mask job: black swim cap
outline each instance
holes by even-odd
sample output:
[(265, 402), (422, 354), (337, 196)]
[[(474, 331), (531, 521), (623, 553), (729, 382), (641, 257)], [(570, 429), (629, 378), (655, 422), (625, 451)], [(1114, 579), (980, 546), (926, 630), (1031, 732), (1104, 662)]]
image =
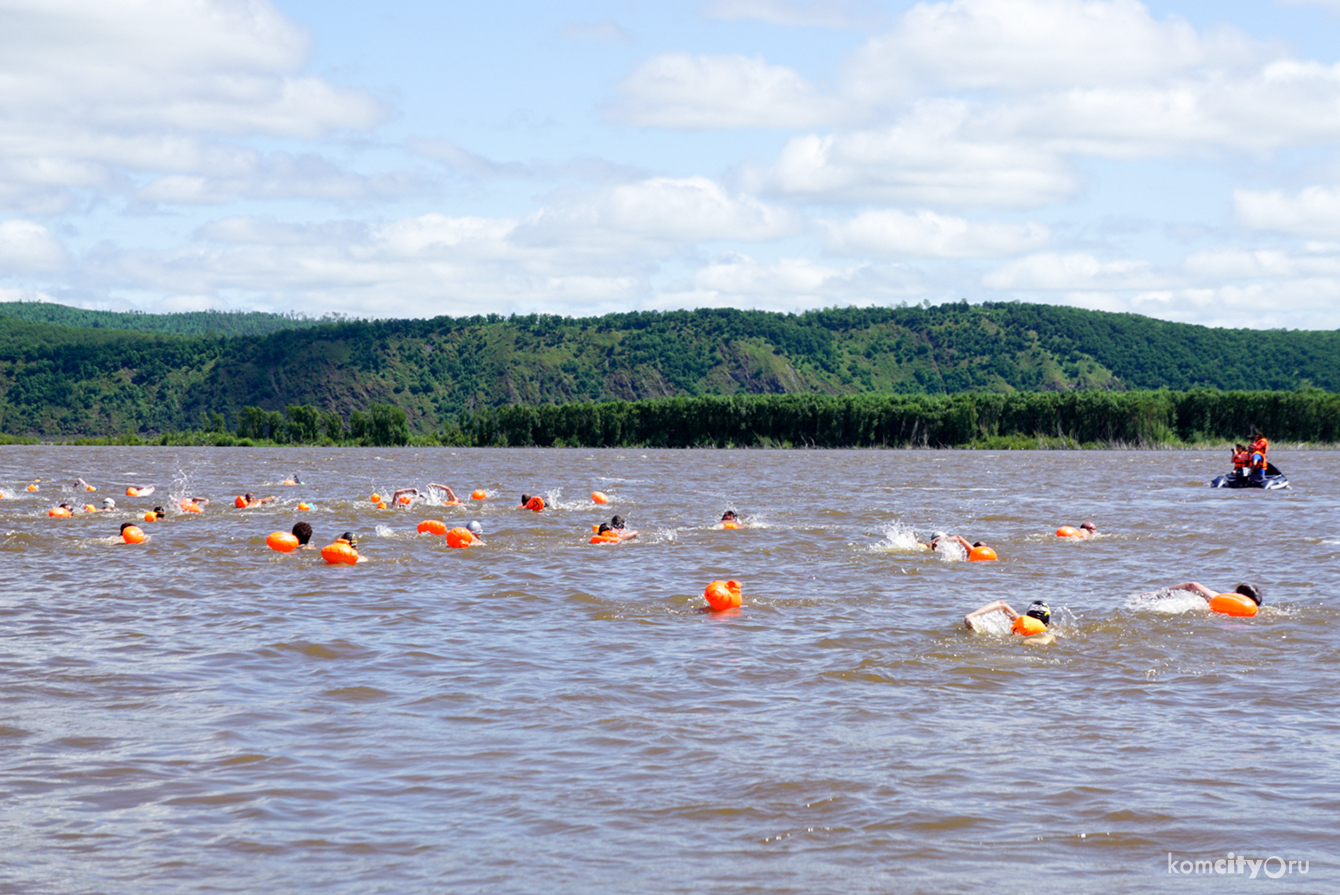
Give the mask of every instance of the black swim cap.
[(610, 521), (610, 527), (616, 529), (623, 529), (625, 526), (625, 521), (621, 515), (614, 515)]
[(340, 536), (340, 538), (348, 542), (352, 546), (356, 546), (356, 538), (353, 532), (347, 531)]
[(1243, 583), (1236, 585), (1234, 592), (1247, 596), (1255, 602), (1258, 606), (1262, 605), (1262, 598), (1258, 588), (1253, 585)]
[(1028, 608), (1024, 614), (1025, 616), (1034, 618), (1040, 621), (1045, 625), (1049, 625), (1051, 616), (1050, 608), (1043, 601), (1034, 601)]

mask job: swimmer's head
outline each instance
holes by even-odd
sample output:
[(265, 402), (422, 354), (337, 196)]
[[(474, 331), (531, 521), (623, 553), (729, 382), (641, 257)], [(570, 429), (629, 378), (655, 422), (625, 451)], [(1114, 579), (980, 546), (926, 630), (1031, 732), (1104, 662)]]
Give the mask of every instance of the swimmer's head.
[(1023, 615), (1039, 620), (1045, 626), (1050, 624), (1051, 613), (1049, 607), (1043, 601), (1033, 601)]
[(109, 497), (103, 499), (102, 503), (103, 509), (114, 509), (116, 505), (114, 500)]
[(972, 547), (976, 548), (979, 547), (983, 547), (988, 546), (984, 542), (980, 541), (972, 543)]
[(520, 499), (520, 503), (523, 505), (527, 503), (531, 499), (531, 495), (527, 493), (523, 493)]
[(298, 539), (299, 545), (304, 545), (308, 544), (313, 532), (310, 524), (305, 521), (300, 521), (293, 526), (291, 533)]
[(1096, 526), (1090, 521), (1085, 521), (1078, 527), (1091, 533), (1096, 532)]
[(125, 522), (127, 523), (122, 523), (119, 530), (123, 533), (127, 528), (134, 527), (134, 522)]
[(245, 501), (249, 503), (253, 500), (253, 494), (248, 492), (243, 495)]
[(1259, 588), (1253, 585), (1244, 583), (1241, 583), (1235, 586), (1234, 592), (1247, 596), (1255, 602), (1258, 606), (1262, 605), (1262, 599)]
[(156, 517), (160, 519), (164, 518), (166, 514), (164, 507), (158, 506), (154, 507), (153, 511)]
[(357, 547), (357, 541), (353, 531), (347, 531), (340, 536), (340, 540), (344, 540), (352, 547)]
[(948, 537), (947, 533), (943, 531), (937, 531), (932, 534), (932, 540), (939, 540)]
[(735, 510), (728, 510), (724, 512), (721, 518), (721, 521), (735, 521), (739, 517)]
[(620, 530), (625, 528), (625, 521), (623, 517), (619, 515), (614, 515), (609, 524), (611, 528)]
[(474, 536), (482, 536), (483, 532), (482, 524), (477, 520), (471, 520), (466, 527)]
[(596, 533), (599, 535), (604, 534), (612, 530), (611, 526), (607, 523), (601, 523), (598, 528)]

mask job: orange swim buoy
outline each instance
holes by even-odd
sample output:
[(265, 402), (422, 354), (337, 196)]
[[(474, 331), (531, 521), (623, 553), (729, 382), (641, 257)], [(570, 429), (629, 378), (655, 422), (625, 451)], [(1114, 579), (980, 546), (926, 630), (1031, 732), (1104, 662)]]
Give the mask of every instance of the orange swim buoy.
[(529, 499), (524, 506), (524, 508), (539, 513), (545, 508), (545, 500), (541, 497), (537, 496)]
[(460, 527), (456, 527), (445, 532), (446, 543), (448, 547), (455, 548), (465, 548), (475, 544), (475, 539), (473, 533), (466, 528)]
[(202, 511), (201, 507), (193, 501), (188, 500), (179, 502), (179, 509), (187, 513), (201, 513)]
[(477, 489), (472, 492), (471, 497), (474, 500), (481, 501), (487, 498), (486, 492), (482, 489)]
[(387, 509), (387, 505), (383, 500), (377, 504), (377, 508), (382, 510)]
[(97, 490), (96, 486), (90, 485), (85, 485), (85, 490), (89, 492), (93, 492)]
[(370, 494), (370, 502), (374, 504), (378, 504), (382, 502), (381, 496), (377, 493)]
[(417, 529), (418, 533), (429, 533), (435, 535), (442, 536), (447, 534), (447, 528), (442, 520), (424, 520), (418, 524)]
[(136, 526), (131, 525), (124, 528), (121, 532), (124, 543), (141, 544), (148, 538), (143, 530)]
[(1259, 607), (1251, 598), (1243, 594), (1232, 592), (1215, 595), (1209, 602), (1210, 611), (1237, 617), (1253, 617), (1257, 615)]
[(1013, 623), (1011, 629), (1014, 633), (1027, 637), (1046, 632), (1047, 628), (1045, 624), (1039, 619), (1029, 616), (1018, 616)]
[(597, 533), (591, 537), (589, 543), (594, 544), (600, 544), (619, 543), (619, 537), (616, 531), (610, 530), (603, 533)]
[(1076, 527), (1065, 525), (1057, 529), (1055, 536), (1065, 538), (1083, 538), (1084, 536)]
[(281, 531), (277, 531), (272, 533), (266, 538), (266, 545), (277, 552), (288, 553), (295, 551), (300, 546), (298, 538), (290, 532)]
[(92, 513), (97, 512), (97, 508), (91, 504), (85, 504), (82, 509), (84, 513)]
[(157, 515), (152, 511), (146, 511), (143, 518), (146, 523), (149, 523), (157, 521)]
[(137, 488), (133, 487), (128, 487), (126, 490), (126, 496), (134, 497), (139, 496)]
[(305, 502), (300, 502), (297, 507), (298, 511), (306, 512), (311, 510), (311, 506)]
[(721, 523), (721, 529), (736, 529), (740, 528), (739, 523), (730, 521), (726, 521)]
[(73, 515), (72, 510), (62, 507), (54, 507), (49, 510), (48, 517), (69, 517)]
[(603, 505), (608, 503), (608, 497), (602, 491), (594, 491), (591, 496), (594, 503)]
[(708, 584), (704, 592), (704, 596), (713, 611), (720, 612), (739, 607), (742, 601), (737, 582), (737, 588), (733, 590), (728, 582), (718, 580)]
[(235, 499), (235, 506), (238, 508), (248, 508), (248, 502), (244, 495), (238, 495)]
[(969, 561), (996, 561), (998, 557), (994, 549), (984, 546), (982, 547), (976, 547), (972, 548), (967, 557)]
[(408, 495), (401, 495), (397, 501), (400, 505), (408, 506), (413, 503), (413, 499)]
[(36, 492), (39, 490), (37, 485), (33, 484), (29, 484), (25, 489), (29, 492)]
[(321, 556), (328, 564), (348, 564), (353, 565), (357, 563), (359, 558), (356, 550), (346, 540), (340, 539), (334, 543), (321, 548)]

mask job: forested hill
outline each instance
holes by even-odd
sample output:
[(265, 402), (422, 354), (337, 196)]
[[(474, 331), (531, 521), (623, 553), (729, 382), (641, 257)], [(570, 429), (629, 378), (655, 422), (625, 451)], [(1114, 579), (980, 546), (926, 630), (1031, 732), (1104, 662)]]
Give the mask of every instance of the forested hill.
[(1312, 386), (1340, 392), (1340, 333), (1211, 329), (1142, 317), (1040, 305), (959, 303), (932, 307), (837, 309), (795, 315), (723, 309), (660, 313), (640, 312), (581, 319), (546, 316), (331, 322), (256, 336), (189, 336), (58, 326), (0, 317), (0, 432), (46, 436), (148, 434), (223, 425), (234, 431), (246, 406), (278, 412), (299, 404), (344, 417), (377, 403), (402, 407), (414, 432), (432, 432), (469, 410), (505, 405), (735, 393), (943, 393), (1103, 389), (1289, 389)]
[(87, 310), (46, 302), (0, 302), (0, 317), (72, 327), (117, 329), (121, 330), (186, 335), (247, 336), (265, 335), (283, 330), (307, 327), (333, 322), (339, 318), (314, 319), (299, 315), (258, 312), (235, 312), (209, 311), (156, 314)]

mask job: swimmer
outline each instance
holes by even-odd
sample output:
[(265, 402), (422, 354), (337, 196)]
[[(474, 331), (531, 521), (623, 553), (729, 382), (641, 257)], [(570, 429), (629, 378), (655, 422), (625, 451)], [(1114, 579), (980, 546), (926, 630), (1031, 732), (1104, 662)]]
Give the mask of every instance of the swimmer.
[(401, 506), (409, 507), (421, 499), (421, 495), (417, 488), (405, 488), (396, 490), (393, 494), (391, 504)]
[(89, 492), (96, 491), (96, 487), (91, 485), (81, 478), (77, 478), (76, 483), (81, 489)]
[(152, 511), (156, 521), (164, 519), (166, 515), (164, 507), (160, 506), (155, 506)]
[(48, 511), (48, 515), (52, 517), (73, 516), (73, 507), (68, 503), (62, 503), (57, 506), (52, 508)]
[(950, 535), (941, 531), (936, 531), (926, 546), (933, 552), (943, 552), (946, 547), (952, 545), (957, 545), (961, 547), (965, 554), (970, 552), (974, 545), (969, 543), (964, 537), (957, 535)]
[(102, 499), (100, 511), (112, 511), (116, 509), (115, 500), (109, 497)]
[[(1211, 610), (1216, 611), (1213, 601), (1225, 592), (1217, 591), (1211, 589), (1198, 582), (1189, 581), (1156, 591), (1138, 595), (1132, 599), (1136, 600), (1145, 599), (1161, 599), (1175, 596), (1174, 592), (1188, 592), (1204, 599)], [(1263, 603), (1260, 588), (1252, 584), (1240, 583), (1235, 586), (1233, 591), (1228, 593), (1239, 594), (1248, 598), (1258, 607)]]
[(156, 488), (152, 485), (148, 485), (146, 486), (132, 486), (127, 489), (129, 493), (128, 496), (150, 496), (155, 492)]
[(727, 529), (740, 528), (742, 524), (741, 516), (733, 509), (728, 509), (723, 513), (718, 526), (723, 529)]
[(444, 503), (451, 504), (459, 504), (460, 502), (450, 487), (442, 484), (429, 482), (428, 488), (444, 492), (446, 496)]
[[(132, 522), (126, 522), (121, 525), (119, 529), (123, 544), (138, 543), (151, 539), (151, 536), (147, 535)], [(127, 537), (127, 529), (133, 529), (138, 534), (134, 540)]]
[(293, 527), (291, 532), (298, 540), (298, 549), (309, 549), (314, 546), (309, 543), (313, 532), (312, 527), (305, 521), (299, 521)]
[(483, 529), (481, 523), (477, 520), (473, 520), (468, 523), (466, 527), (470, 532), (474, 538), (474, 543), (478, 545), (485, 545), (482, 539)]
[[(1087, 539), (1096, 534), (1096, 526), (1090, 521), (1086, 521), (1077, 527), (1063, 526), (1057, 532), (1058, 536), (1071, 537), (1079, 539)], [(1061, 532), (1065, 532), (1064, 536)]]
[(286, 486), (296, 486), (304, 484), (296, 474), (284, 480), (279, 484)]
[(549, 506), (548, 502), (541, 496), (533, 496), (524, 492), (521, 496), (521, 502), (517, 508), (525, 509), (529, 509), (535, 512), (539, 512)]
[(252, 493), (247, 493), (242, 496), (245, 506), (240, 508), (248, 508), (268, 504), (278, 499), (274, 496), (270, 496), (259, 498), (254, 497)]
[(368, 560), (357, 553), (357, 539), (353, 532), (347, 531), (340, 536), (336, 543), (344, 542), (353, 550), (356, 556), (356, 562), (360, 563)]
[(965, 616), (965, 626), (971, 631), (980, 631), (977, 620), (987, 615), (997, 612), (1001, 612), (1012, 621), (1011, 631), (1025, 637), (1028, 643), (1043, 645), (1050, 644), (1055, 638), (1047, 630), (1050, 623), (1051, 613), (1049, 608), (1043, 601), (1033, 601), (1022, 616), (1003, 600), (997, 600), (980, 607)]
[(610, 521), (609, 528), (617, 534), (619, 541), (629, 540), (638, 537), (639, 532), (635, 530), (627, 530), (625, 521), (623, 517), (619, 515), (614, 515)]

